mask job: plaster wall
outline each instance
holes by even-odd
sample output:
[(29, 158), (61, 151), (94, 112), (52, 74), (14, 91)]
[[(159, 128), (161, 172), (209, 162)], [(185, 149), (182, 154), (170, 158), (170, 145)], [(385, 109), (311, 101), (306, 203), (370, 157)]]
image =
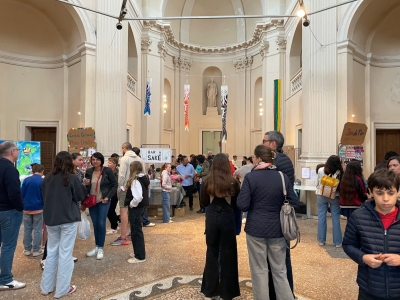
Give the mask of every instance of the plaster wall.
[[(362, 123), (366, 123), (365, 112), (365, 66), (353, 60), (353, 82), (352, 86), (353, 92), (353, 98), (349, 100), (349, 106), (347, 112), (347, 119), (349, 122)], [(351, 117), (353, 113), (356, 117)]]
[(134, 146), (140, 147), (141, 143), (141, 119), (142, 115), (141, 102), (137, 97), (133, 95), (129, 92), (127, 92), (127, 125), (130, 126), (131, 130), (131, 144)]
[[(67, 128), (75, 128), (84, 127), (84, 120), (83, 116), (84, 116), (82, 109), (84, 109), (84, 104), (81, 98), (81, 64), (79, 63), (68, 68), (68, 117)], [(78, 112), (82, 113), (79, 116)]]
[(286, 125), (285, 144), (288, 145), (294, 145), (296, 149), (299, 145), (296, 144), (297, 140), (296, 141), (297, 127), (302, 124), (302, 90), (300, 90), (285, 101), (285, 112), (286, 112), (284, 121)]

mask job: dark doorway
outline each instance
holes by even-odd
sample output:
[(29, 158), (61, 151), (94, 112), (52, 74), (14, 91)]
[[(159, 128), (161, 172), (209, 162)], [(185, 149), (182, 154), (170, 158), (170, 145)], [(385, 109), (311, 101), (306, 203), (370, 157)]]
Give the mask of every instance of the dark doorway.
[(392, 130), (388, 130), (384, 129), (386, 130), (377, 130), (376, 133), (376, 164), (377, 164), (383, 160), (386, 152), (390, 151), (394, 151), (398, 153), (400, 153), (400, 130), (398, 129)]
[(41, 163), (45, 168), (45, 174), (49, 173), (52, 169), (56, 151), (56, 145), (57, 129), (54, 127), (31, 127), (31, 131), (32, 141), (37, 141), (41, 142)]

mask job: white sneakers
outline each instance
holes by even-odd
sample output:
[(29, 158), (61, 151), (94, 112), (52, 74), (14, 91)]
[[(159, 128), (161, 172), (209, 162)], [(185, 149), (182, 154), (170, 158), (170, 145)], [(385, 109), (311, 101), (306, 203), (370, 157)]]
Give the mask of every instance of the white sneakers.
[(150, 223), (146, 225), (143, 225), (143, 227), (153, 227), (157, 224), (153, 223)]
[(127, 262), (132, 264), (137, 263), (145, 262), (146, 261), (145, 259), (141, 260), (134, 258), (129, 258)]
[(100, 260), (104, 257), (104, 253), (103, 249), (98, 249), (97, 258), (97, 260)]
[(90, 251), (85, 255), (88, 257), (92, 257), (98, 254), (99, 249), (100, 248), (96, 247)]
[(14, 290), (23, 288), (27, 285), (25, 283), (19, 282), (15, 280), (13, 280), (13, 281), (5, 285), (0, 285), (0, 290)]
[(34, 251), (32, 255), (34, 257), (36, 257), (42, 255), (44, 253), (43, 249), (38, 249), (40, 250), (36, 252)]

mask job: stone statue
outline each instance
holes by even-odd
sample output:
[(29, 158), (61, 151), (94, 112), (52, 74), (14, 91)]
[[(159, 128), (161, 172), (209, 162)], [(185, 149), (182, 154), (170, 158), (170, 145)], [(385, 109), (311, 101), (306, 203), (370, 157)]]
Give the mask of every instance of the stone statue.
[(208, 101), (207, 106), (210, 107), (215, 107), (217, 106), (216, 102), (216, 98), (218, 94), (217, 84), (214, 82), (213, 77), (209, 83), (208, 82), (207, 89), (207, 95)]

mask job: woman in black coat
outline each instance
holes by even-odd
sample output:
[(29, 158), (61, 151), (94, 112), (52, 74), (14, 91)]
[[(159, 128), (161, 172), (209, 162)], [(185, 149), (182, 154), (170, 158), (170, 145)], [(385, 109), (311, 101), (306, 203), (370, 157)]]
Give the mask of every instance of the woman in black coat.
[[(106, 230), (106, 220), (112, 196), (115, 194), (118, 186), (117, 180), (113, 172), (110, 168), (104, 166), (104, 157), (101, 153), (97, 152), (92, 155), (91, 160), (92, 168), (87, 169), (85, 176), (84, 184), (87, 188), (88, 195), (96, 195), (96, 205), (89, 208), (90, 216), (93, 223), (96, 247), (85, 255), (90, 257), (97, 255), (97, 259), (102, 259), (104, 255), (103, 249), (105, 240)], [(84, 211), (86, 207), (82, 206), (81, 209)]]

